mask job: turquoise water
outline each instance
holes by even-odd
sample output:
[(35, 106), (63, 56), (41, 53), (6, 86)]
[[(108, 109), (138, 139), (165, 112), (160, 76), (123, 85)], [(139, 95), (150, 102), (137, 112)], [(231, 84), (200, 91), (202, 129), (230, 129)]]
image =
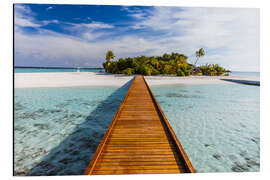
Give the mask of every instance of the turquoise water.
[[(17, 73), (32, 73), (49, 72), (76, 72), (79, 70), (75, 68), (73, 69), (52, 68), (14, 68), (14, 72)], [(104, 69), (88, 69), (80, 68), (79, 71), (82, 72), (100, 72), (100, 71), (104, 72)]]
[[(74, 175), (83, 173), (120, 104), (129, 87), (129, 83), (120, 88), (112, 87), (88, 87), (15, 89), (14, 148), (15, 175)], [(157, 86), (151, 87), (165, 114), (189, 157), (197, 172), (237, 172), (260, 171), (260, 154), (259, 87), (236, 84), (216, 84), (214, 85), (191, 85)]]
[(14, 106), (15, 110), (14, 125), (14, 159), (15, 175), (55, 175), (82, 174), (90, 161), (92, 156), (96, 149), (119, 106), (130, 84), (127, 84), (121, 88), (111, 87), (87, 87), (65, 88), (45, 88), (15, 89), (15, 102)]
[(151, 87), (159, 103), (190, 159), (197, 172), (236, 172), (259, 171), (260, 165), (260, 114), (259, 87), (235, 84), (220, 84), (216, 85), (191, 85), (185, 86), (181, 85), (158, 87)]
[(247, 76), (256, 77), (260, 77), (260, 72), (243, 72), (237, 71), (233, 71), (229, 74), (237, 76)]

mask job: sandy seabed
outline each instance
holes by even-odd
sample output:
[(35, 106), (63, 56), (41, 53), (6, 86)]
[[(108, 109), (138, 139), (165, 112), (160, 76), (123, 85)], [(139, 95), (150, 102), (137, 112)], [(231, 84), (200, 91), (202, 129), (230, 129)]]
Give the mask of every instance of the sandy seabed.
[[(135, 76), (129, 76), (116, 74), (112, 74), (101, 72), (63, 72), (53, 73), (15, 73), (14, 78), (14, 88), (31, 88), (54, 87), (65, 87), (88, 86), (115, 86), (119, 87), (123, 85)], [(246, 80), (249, 81), (259, 81), (258, 77), (229, 76), (191, 76), (187, 77), (167, 76), (159, 75), (161, 76), (146, 76), (145, 78), (150, 86), (155, 85), (163, 85), (186, 84), (219, 84), (232, 83), (234, 82), (223, 81), (222, 79)]]

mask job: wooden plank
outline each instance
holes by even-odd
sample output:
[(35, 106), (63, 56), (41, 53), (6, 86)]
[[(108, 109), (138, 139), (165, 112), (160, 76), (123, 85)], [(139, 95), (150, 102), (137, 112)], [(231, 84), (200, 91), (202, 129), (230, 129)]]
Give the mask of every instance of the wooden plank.
[(178, 164), (174, 161), (123, 161), (125, 162), (121, 161), (116, 162), (116, 161), (111, 162), (105, 161), (106, 162), (102, 161), (95, 164), (98, 166), (127, 166), (147, 166), (164, 165), (176, 165)]
[(88, 175), (95, 174), (146, 174), (195, 172), (183, 149), (168, 123), (167, 119), (158, 105), (156, 100), (145, 80), (142, 76), (136, 76), (106, 133), (97, 149), (84, 174)]
[(180, 173), (182, 172), (178, 169), (162, 169), (158, 170), (127, 170), (129, 171), (121, 170), (109, 170), (105, 171), (97, 170), (93, 171), (92, 175), (102, 175), (123, 174), (165, 174), (163, 173), (168, 174), (173, 174)]
[(105, 166), (102, 164), (98, 165), (96, 165), (95, 170), (102, 170), (100, 171), (105, 170), (153, 170), (170, 169), (179, 169), (177, 164), (170, 164), (166, 165), (168, 164), (158, 165), (138, 165), (128, 166), (130, 165), (126, 166)]

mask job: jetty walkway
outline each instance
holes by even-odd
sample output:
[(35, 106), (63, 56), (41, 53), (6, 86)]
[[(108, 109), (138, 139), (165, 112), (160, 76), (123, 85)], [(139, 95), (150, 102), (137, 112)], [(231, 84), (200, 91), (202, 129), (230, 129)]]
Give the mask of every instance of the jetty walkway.
[(137, 76), (134, 79), (126, 95), (115, 116), (92, 158), (87, 169), (85, 171), (84, 175), (123, 174), (158, 174), (162, 173), (166, 174), (171, 173), (194, 173), (195, 171), (185, 152), (160, 107), (158, 103), (146, 82), (143, 76)]

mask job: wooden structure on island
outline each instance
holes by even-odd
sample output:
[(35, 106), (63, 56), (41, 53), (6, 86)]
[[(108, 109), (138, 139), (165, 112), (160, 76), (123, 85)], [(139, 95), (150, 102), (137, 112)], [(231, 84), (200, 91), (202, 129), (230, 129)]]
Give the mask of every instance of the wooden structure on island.
[(194, 173), (195, 171), (190, 161), (159, 105), (143, 76), (137, 76), (134, 79), (113, 120), (107, 130), (102, 140), (96, 150), (84, 174), (87, 175), (123, 174), (152, 174), (185, 173)]

